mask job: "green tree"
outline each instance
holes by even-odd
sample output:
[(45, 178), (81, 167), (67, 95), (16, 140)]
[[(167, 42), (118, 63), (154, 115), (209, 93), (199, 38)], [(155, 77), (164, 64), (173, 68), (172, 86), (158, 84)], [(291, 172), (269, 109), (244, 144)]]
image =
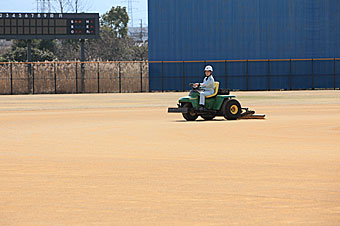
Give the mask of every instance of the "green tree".
[[(27, 61), (27, 48), (26, 48), (19, 47), (3, 55), (3, 57), (5, 61), (16, 62), (23, 62)], [(36, 48), (32, 48), (31, 51), (32, 57), (32, 61), (36, 62), (43, 61), (51, 61), (56, 60), (56, 56), (51, 52), (48, 50), (41, 50)]]
[[(42, 50), (48, 50), (51, 52), (55, 52), (56, 50), (56, 40), (31, 40), (31, 46), (32, 48), (36, 48)], [(12, 50), (14, 50), (17, 48), (26, 48), (27, 46), (27, 40), (14, 40), (12, 46)]]
[(99, 40), (88, 40), (86, 43), (86, 52), (88, 59), (93, 60), (113, 61), (120, 60), (147, 60), (147, 45), (141, 44), (136, 43), (132, 38), (127, 35), (128, 29), (127, 25), (129, 21), (129, 18), (125, 7), (116, 6), (118, 7), (112, 7), (110, 11), (102, 15), (101, 19), (100, 36)]
[(102, 25), (106, 25), (112, 29), (114, 29), (113, 30), (117, 37), (123, 38), (127, 36), (128, 31), (128, 27), (127, 27), (129, 19), (129, 17), (125, 7), (118, 6), (116, 7), (113, 6), (108, 12), (102, 15), (101, 19), (101, 23)]
[[(103, 25), (100, 30), (100, 38), (97, 40), (87, 40), (85, 44), (86, 54), (89, 60), (115, 61), (124, 60), (128, 61), (131, 60), (147, 60), (147, 45), (145, 44), (142, 45), (135, 42), (131, 37), (127, 36), (124, 38), (120, 38), (116, 37), (113, 30), (109, 26)], [(105, 48), (102, 47), (105, 46)]]
[[(33, 40), (31, 41), (32, 61), (52, 61), (57, 59), (57, 58), (54, 53), (56, 50), (56, 41), (50, 40)], [(3, 60), (6, 61), (23, 62), (27, 61), (27, 41), (25, 40), (14, 40), (10, 51), (6, 53), (2, 56)]]
[[(13, 40), (12, 44), (11, 48), (12, 46), (12, 50), (15, 50), (17, 48), (26, 48), (27, 46), (27, 40)], [(34, 48), (38, 48), (39, 42), (39, 40), (31, 40), (31, 47)]]
[(47, 50), (53, 53), (55, 53), (57, 49), (56, 44), (56, 40), (40, 40), (38, 45), (37, 48), (41, 50)]
[(69, 60), (72, 61), (79, 60), (80, 58), (80, 44), (79, 40), (75, 40), (71, 39), (70, 40), (64, 39), (66, 40), (62, 40), (57, 43), (57, 49), (55, 53), (59, 61), (60, 60), (65, 61)]

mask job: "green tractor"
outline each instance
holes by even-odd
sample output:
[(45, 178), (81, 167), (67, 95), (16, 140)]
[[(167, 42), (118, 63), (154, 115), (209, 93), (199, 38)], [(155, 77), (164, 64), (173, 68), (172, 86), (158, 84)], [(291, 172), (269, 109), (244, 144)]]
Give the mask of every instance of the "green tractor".
[(264, 118), (264, 115), (255, 115), (255, 112), (250, 110), (247, 108), (242, 108), (240, 102), (233, 98), (237, 97), (230, 94), (228, 90), (219, 90), (219, 82), (215, 82), (215, 90), (214, 94), (206, 97), (205, 105), (205, 109), (201, 110), (199, 106), (200, 91), (199, 88), (194, 88), (193, 83), (189, 84), (192, 89), (188, 96), (180, 98), (177, 108), (168, 108), (168, 113), (182, 113), (183, 117), (188, 121), (195, 121), (199, 116), (206, 120), (211, 120), (218, 116), (222, 116), (229, 120), (234, 120), (242, 118)]

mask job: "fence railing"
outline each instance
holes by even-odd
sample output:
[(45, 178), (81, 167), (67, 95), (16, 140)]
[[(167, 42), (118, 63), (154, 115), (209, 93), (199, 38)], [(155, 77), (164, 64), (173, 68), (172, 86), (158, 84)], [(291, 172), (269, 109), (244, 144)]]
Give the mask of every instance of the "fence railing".
[(22, 63), (10, 62), (0, 63), (0, 94), (23, 94), (101, 93), (141, 92), (156, 91), (184, 91), (189, 89), (188, 83), (202, 81), (204, 66), (208, 64), (213, 65), (215, 80), (219, 81), (221, 88), (228, 88), (234, 90), (274, 90), (319, 89), (340, 89), (340, 58), (323, 58), (321, 59), (277, 59), (255, 60), (217, 60), (195, 61), (128, 61), (106, 62), (42, 62)]
[(82, 93), (98, 93), (149, 92), (148, 67), (148, 63), (144, 61), (121, 61), (119, 62), (43, 62), (21, 63), (12, 62), (0, 63), (0, 94), (53, 94)]
[(220, 81), (221, 87), (236, 90), (279, 90), (316, 89), (336, 89), (340, 87), (340, 58), (322, 58), (320, 59), (275, 59), (253, 60), (217, 60), (195, 61), (149, 61), (150, 90), (155, 90), (166, 91), (170, 90), (183, 91), (189, 89), (188, 84), (191, 82), (201, 81), (203, 76), (203, 69), (205, 65), (209, 64), (214, 67), (214, 79)]

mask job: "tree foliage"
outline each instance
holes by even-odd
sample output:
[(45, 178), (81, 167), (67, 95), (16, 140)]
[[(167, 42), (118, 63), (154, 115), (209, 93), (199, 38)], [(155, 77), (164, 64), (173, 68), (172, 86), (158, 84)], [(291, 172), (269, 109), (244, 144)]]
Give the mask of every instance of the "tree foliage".
[[(3, 57), (5, 61), (16, 62), (23, 62), (27, 61), (27, 47), (25, 48), (19, 47), (5, 54), (4, 55)], [(43, 50), (35, 48), (32, 48), (31, 51), (32, 57), (32, 61), (38, 62), (41, 61), (51, 61), (56, 60), (56, 56), (51, 52), (48, 50)]]
[(112, 29), (116, 35), (117, 36), (123, 38), (127, 36), (128, 31), (128, 27), (127, 27), (129, 19), (129, 17), (125, 7), (118, 6), (116, 7), (113, 6), (108, 12), (102, 15), (101, 24), (105, 26), (105, 25)]
[[(56, 49), (56, 42), (51, 40), (32, 40), (31, 44), (31, 48), (32, 60), (35, 61), (52, 61), (57, 59), (57, 58), (54, 53)], [(11, 51), (10, 51), (2, 56), (3, 60), (3, 61), (18, 62), (23, 62), (27, 61), (27, 41), (25, 40), (14, 40), (13, 42)]]
[[(47, 50), (51, 52), (55, 52), (57, 47), (56, 45), (56, 41), (54, 40), (32, 40), (31, 43), (31, 47), (34, 48), (42, 50)], [(27, 40), (14, 40), (12, 46), (12, 50), (14, 50), (17, 48), (26, 48), (27, 46)]]

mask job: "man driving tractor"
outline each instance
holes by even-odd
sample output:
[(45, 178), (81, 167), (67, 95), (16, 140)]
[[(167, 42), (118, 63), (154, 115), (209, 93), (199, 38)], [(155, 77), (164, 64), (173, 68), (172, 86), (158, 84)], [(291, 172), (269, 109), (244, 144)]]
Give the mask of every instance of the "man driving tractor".
[(205, 97), (210, 95), (214, 94), (215, 88), (215, 82), (212, 74), (213, 70), (213, 67), (209, 65), (207, 65), (204, 70), (205, 74), (205, 78), (203, 79), (203, 83), (196, 83), (192, 86), (195, 88), (199, 87), (203, 90), (200, 93), (200, 100), (199, 104), (200, 106), (200, 110), (204, 110), (205, 101)]

